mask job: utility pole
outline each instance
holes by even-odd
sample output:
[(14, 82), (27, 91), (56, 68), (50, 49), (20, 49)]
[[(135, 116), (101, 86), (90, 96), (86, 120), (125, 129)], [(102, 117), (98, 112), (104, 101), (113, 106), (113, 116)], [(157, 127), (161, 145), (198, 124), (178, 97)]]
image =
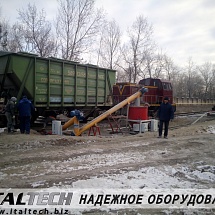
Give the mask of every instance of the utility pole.
[(0, 51), (2, 48), (3, 51), (7, 51), (7, 36), (8, 32), (6, 31), (3, 32), (3, 28), (1, 22), (0, 25)]

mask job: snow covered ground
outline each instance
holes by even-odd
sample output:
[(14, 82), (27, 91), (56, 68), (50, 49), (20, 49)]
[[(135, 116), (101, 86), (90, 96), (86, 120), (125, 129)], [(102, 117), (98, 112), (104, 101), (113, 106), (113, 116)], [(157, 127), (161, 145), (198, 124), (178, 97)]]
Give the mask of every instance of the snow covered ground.
[[(157, 133), (150, 132), (136, 135), (124, 135), (104, 136), (98, 137), (42, 136), (35, 133), (29, 136), (18, 134), (11, 135), (1, 134), (0, 143), (0, 188), (42, 188), (83, 189), (87, 190), (94, 189), (138, 189), (142, 190), (147, 189), (204, 189), (215, 188), (215, 120), (210, 122), (198, 123), (189, 127), (183, 127), (169, 131), (169, 139), (157, 139)], [(106, 213), (110, 214), (129, 215), (154, 214), (213, 214), (214, 211), (175, 211), (174, 213), (170, 210), (154, 211), (112, 211), (107, 208)], [(105, 212), (88, 212), (89, 214), (98, 215), (105, 214)], [(81, 211), (77, 211), (73, 214), (81, 214)], [(177, 125), (177, 118), (175, 122)]]

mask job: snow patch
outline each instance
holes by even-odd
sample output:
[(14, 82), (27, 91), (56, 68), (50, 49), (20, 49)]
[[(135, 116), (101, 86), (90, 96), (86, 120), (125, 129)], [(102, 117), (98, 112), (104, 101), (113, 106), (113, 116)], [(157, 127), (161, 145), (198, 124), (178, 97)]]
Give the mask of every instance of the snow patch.
[(90, 179), (86, 180), (80, 180), (75, 182), (71, 185), (75, 188), (96, 188), (100, 187), (105, 188), (118, 188), (137, 189), (152, 188), (156, 189), (163, 188), (188, 188), (193, 186), (195, 185), (191, 183), (193, 182), (185, 181), (181, 181), (176, 177), (167, 174), (153, 167), (150, 167), (146, 168), (142, 168), (137, 171), (123, 172), (123, 170), (120, 174), (116, 174), (108, 175), (98, 178), (99, 177), (94, 177)]
[(215, 134), (215, 126), (208, 126), (207, 131), (208, 133)]
[(46, 181), (44, 180), (42, 181), (38, 181), (31, 184), (32, 187), (34, 188), (39, 187), (44, 185)]
[(0, 180), (3, 180), (6, 176), (7, 178), (7, 174), (2, 172), (0, 172)]

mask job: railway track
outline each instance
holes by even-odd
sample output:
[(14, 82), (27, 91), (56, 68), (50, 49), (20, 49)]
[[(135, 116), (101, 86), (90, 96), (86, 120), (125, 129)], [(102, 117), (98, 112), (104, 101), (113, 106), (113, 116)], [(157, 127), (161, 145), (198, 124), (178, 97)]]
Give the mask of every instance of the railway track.
[(207, 113), (208, 112), (210, 111), (202, 111), (200, 112), (187, 112), (175, 113), (175, 115), (174, 113), (175, 117), (186, 116), (193, 116)]

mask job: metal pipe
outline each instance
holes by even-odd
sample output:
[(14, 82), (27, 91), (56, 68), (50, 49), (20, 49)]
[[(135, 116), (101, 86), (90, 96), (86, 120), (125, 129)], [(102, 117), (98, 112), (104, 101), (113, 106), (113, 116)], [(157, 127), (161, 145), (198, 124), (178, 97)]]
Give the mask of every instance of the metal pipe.
[(143, 87), (142, 89), (137, 92), (121, 102), (110, 109), (108, 110), (104, 113), (94, 119), (80, 128), (81, 129), (76, 129), (74, 132), (75, 136), (80, 136), (81, 134), (82, 133), (88, 129), (93, 126), (97, 123), (101, 121), (116, 111), (132, 101), (141, 96), (146, 92), (148, 91), (148, 89)]
[(196, 123), (197, 122), (206, 115), (209, 113), (207, 112), (203, 114), (199, 117), (199, 118), (192, 123), (190, 124), (192, 125)]
[(135, 104), (134, 105), (139, 107), (140, 105), (140, 97), (139, 97), (135, 99)]

